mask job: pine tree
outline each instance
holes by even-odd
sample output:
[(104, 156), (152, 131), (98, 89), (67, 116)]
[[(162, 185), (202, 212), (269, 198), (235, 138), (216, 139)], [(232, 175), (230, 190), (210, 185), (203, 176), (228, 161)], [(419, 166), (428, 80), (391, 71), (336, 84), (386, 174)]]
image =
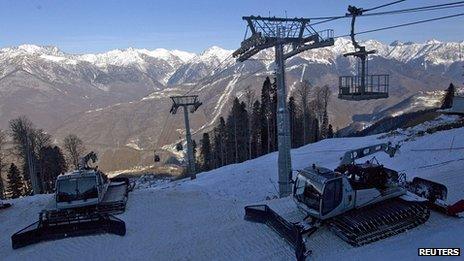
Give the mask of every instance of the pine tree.
[(309, 81), (306, 80), (297, 86), (296, 92), (298, 102), (301, 109), (301, 116), (299, 117), (301, 120), (301, 132), (302, 130), (301, 137), (301, 142), (300, 146), (309, 143), (311, 138), (310, 130), (312, 125), (311, 116), (310, 110), (311, 110), (310, 94), (311, 92), (311, 85)]
[(442, 109), (447, 109), (451, 108), (453, 104), (453, 100), (455, 93), (455, 86), (451, 83), (447, 89), (445, 95), (442, 100), (441, 110)]
[(226, 130), (225, 121), (223, 117), (220, 117), (218, 125), (214, 128), (213, 133), (214, 133), (213, 140), (213, 158), (214, 168), (217, 168), (225, 165), (227, 161), (226, 148)]
[(289, 99), (288, 103), (289, 119), (290, 128), (291, 142), (291, 146), (292, 148), (296, 148), (296, 136), (295, 138), (296, 132), (295, 134), (296, 128), (295, 129), (296, 121), (296, 116), (297, 118), (296, 111), (296, 106), (294, 98), (291, 96)]
[(16, 165), (12, 163), (8, 171), (8, 177), (7, 175), (8, 181), (8, 190), (11, 196), (11, 198), (17, 198), (23, 195), (23, 183), (20, 174), (19, 170)]
[(271, 126), (270, 131), (271, 131), (270, 135), (271, 145), (271, 151), (277, 151), (278, 149), (278, 141), (277, 116), (277, 109), (278, 105), (277, 98), (277, 82), (276, 78), (274, 78), (274, 82), (271, 86), (270, 92), (271, 102)]
[(193, 158), (194, 162), (193, 163), (195, 167), (196, 172), (198, 172), (199, 168), (199, 166), (197, 158), (197, 144), (195, 140), (193, 138), (192, 140), (192, 148)]
[(320, 132), (321, 139), (324, 139), (328, 137), (328, 125), (329, 125), (328, 121), (328, 117), (327, 110), (325, 110), (323, 116), (322, 120), (323, 119), (320, 129), (321, 129)]
[(39, 156), (40, 173), (41, 181), (43, 192), (48, 193), (53, 192), (55, 181), (58, 175), (59, 175), (67, 171), (67, 165), (63, 154), (60, 148), (56, 146), (52, 147), (50, 146), (46, 146), (41, 149)]
[(255, 94), (251, 87), (252, 86), (248, 86), (245, 91), (244, 98), (245, 96), (246, 111), (247, 109), (248, 115), (248, 159), (252, 159), (252, 145), (251, 147), (252, 141), (252, 136), (251, 132), (252, 132), (251, 124), (253, 108), (253, 105), (255, 101)]
[(2, 174), (4, 171), (5, 167), (7, 167), (5, 160), (6, 157), (4, 153), (4, 147), (6, 143), (6, 135), (4, 131), (0, 129), (0, 199), (2, 199), (4, 198), (5, 190), (5, 186), (3, 181)]
[(208, 171), (212, 169), (213, 167), (212, 151), (211, 146), (209, 133), (203, 133), (203, 136), (201, 140), (200, 157), (201, 170), (204, 171)]
[(249, 117), (246, 104), (242, 101), (240, 104), (238, 116), (238, 125), (239, 127), (237, 131), (238, 149), (238, 159), (240, 163), (249, 159), (248, 155), (249, 149), (249, 137), (250, 133), (249, 128)]
[(227, 159), (226, 161), (226, 165), (236, 163), (238, 162), (238, 147), (237, 149), (238, 144), (237, 137), (238, 121), (237, 116), (238, 112), (239, 102), (237, 98), (235, 98), (230, 112), (229, 113), (226, 122), (226, 138), (225, 142), (226, 146), (226, 155)]
[(319, 122), (317, 118), (314, 118), (313, 121), (313, 141), (311, 142), (316, 142), (320, 140), (319, 126)]
[(303, 115), (297, 103), (297, 109), (295, 117), (294, 129), (293, 138), (295, 145), (295, 147), (299, 147), (303, 145), (304, 145), (303, 124)]
[(251, 150), (251, 158), (255, 158), (261, 156), (261, 146), (262, 142), (261, 137), (261, 124), (262, 126), (261, 118), (262, 120), (261, 113), (261, 104), (259, 101), (255, 101), (253, 105), (253, 106), (250, 117), (251, 118), (250, 122), (251, 126), (249, 126), (250, 130), (250, 132), (251, 138), (250, 136), (251, 144), (250, 142)]
[(261, 124), (261, 141), (262, 139), (261, 148), (262, 154), (266, 154), (271, 152), (271, 137), (270, 139), (271, 131), (271, 120), (272, 115), (271, 106), (271, 96), (270, 98), (271, 90), (271, 82), (269, 78), (270, 77), (266, 77), (262, 87), (261, 94)]
[(330, 124), (329, 123), (328, 129), (327, 138), (334, 138), (335, 135), (334, 134), (333, 126)]
[(248, 115), (245, 103), (239, 101), (236, 97), (233, 102), (232, 108), (227, 118), (226, 127), (226, 141), (227, 155), (228, 159), (227, 164), (236, 163), (245, 161), (248, 157)]

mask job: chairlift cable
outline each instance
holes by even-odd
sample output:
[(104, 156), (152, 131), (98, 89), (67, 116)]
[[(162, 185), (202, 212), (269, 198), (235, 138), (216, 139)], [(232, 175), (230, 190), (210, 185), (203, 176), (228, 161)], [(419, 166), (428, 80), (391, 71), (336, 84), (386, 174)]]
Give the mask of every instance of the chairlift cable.
[[(418, 24), (429, 22), (446, 19), (462, 16), (464, 15), (464, 13), (460, 13), (456, 14), (445, 16), (428, 19), (411, 22), (407, 23), (390, 26), (367, 30), (355, 33), (355, 35), (370, 33), (379, 31), (392, 29), (402, 27)], [(347, 35), (334, 36), (334, 38), (338, 38), (350, 36), (350, 34), (345, 34)]]
[[(427, 11), (432, 11), (460, 7), (464, 5), (464, 1), (453, 2), (449, 3), (433, 5), (423, 6), (411, 8), (401, 9), (389, 11), (380, 12), (364, 14), (358, 16), (377, 16), (395, 14), (402, 14), (418, 12)], [(332, 21), (344, 18), (349, 18), (351, 17), (350, 13), (342, 16), (323, 17), (309, 18), (315, 20), (325, 20), (314, 23), (309, 24), (312, 26)], [(372, 8), (367, 10), (374, 10)]]
[(390, 3), (385, 4), (375, 7), (367, 9), (362, 10), (365, 12), (374, 10), (378, 9), (392, 5), (403, 2), (407, 1), (405, 0), (397, 0), (399, 1), (395, 1)]

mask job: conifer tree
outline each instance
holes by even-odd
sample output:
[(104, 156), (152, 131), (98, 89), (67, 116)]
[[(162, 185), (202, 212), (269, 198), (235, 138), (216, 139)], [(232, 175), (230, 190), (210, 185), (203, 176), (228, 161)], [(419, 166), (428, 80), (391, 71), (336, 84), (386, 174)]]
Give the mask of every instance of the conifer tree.
[(7, 166), (6, 161), (5, 163), (6, 158), (4, 150), (5, 148), (4, 149), (6, 142), (6, 135), (4, 131), (0, 129), (0, 199), (2, 199), (4, 198), (5, 186), (2, 176), (3, 176), (4, 171)]
[(227, 157), (228, 159), (227, 164), (242, 162), (248, 158), (248, 116), (245, 103), (239, 101), (236, 97), (233, 102), (232, 108), (227, 118), (226, 127), (226, 139)]
[(61, 150), (58, 146), (46, 146), (41, 149), (39, 156), (40, 173), (42, 188), (44, 193), (50, 193), (54, 191), (54, 186), (57, 176), (67, 171), (67, 166), (64, 155)]
[(333, 127), (330, 123), (328, 127), (327, 139), (328, 138), (334, 138), (334, 132)]
[(214, 128), (213, 133), (214, 133), (213, 137), (213, 159), (214, 167), (217, 168), (225, 165), (227, 161), (225, 138), (226, 140), (226, 130), (225, 121), (223, 117), (220, 117), (218, 125)]
[(213, 167), (212, 160), (212, 151), (211, 146), (209, 133), (204, 133), (202, 139), (201, 138), (200, 158), (201, 170), (204, 171), (208, 171), (212, 169)]
[(453, 100), (455, 93), (455, 86), (451, 83), (447, 89), (445, 95), (442, 100), (441, 110), (442, 109), (447, 109), (451, 108), (453, 104)]
[(296, 109), (296, 105), (293, 97), (292, 95), (289, 99), (288, 103), (289, 119), (290, 128), (291, 142), (291, 146), (292, 148), (296, 148), (296, 116), (297, 118)]
[(262, 147), (261, 148), (262, 154), (266, 154), (271, 152), (271, 136), (270, 138), (271, 133), (272, 123), (271, 97), (270, 98), (271, 92), (271, 88), (272, 88), (270, 79), (267, 77), (264, 82), (262, 87), (261, 94), (261, 136), (262, 144), (261, 142)]
[(254, 102), (250, 117), (251, 117), (250, 123), (251, 123), (250, 129), (251, 141), (250, 145), (251, 147), (251, 158), (255, 158), (261, 156), (262, 154), (262, 144), (261, 131), (262, 125), (261, 118), (262, 120), (261, 111), (261, 104), (258, 100)]
[(8, 181), (8, 190), (11, 196), (11, 198), (17, 198), (23, 195), (23, 183), (21, 177), (20, 172), (16, 165), (12, 162), (8, 171), (8, 177), (7, 175)]
[(319, 122), (317, 118), (314, 118), (313, 121), (313, 141), (311, 142), (316, 142), (320, 140), (319, 126)]
[(324, 139), (328, 137), (328, 125), (329, 127), (328, 118), (327, 110), (325, 110), (323, 115), (320, 133), (321, 139)]

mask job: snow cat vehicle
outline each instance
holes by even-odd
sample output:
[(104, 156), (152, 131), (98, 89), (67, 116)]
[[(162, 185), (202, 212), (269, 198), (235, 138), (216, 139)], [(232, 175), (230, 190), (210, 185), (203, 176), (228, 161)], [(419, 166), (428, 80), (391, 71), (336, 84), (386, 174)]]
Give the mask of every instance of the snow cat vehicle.
[(391, 158), (399, 148), (386, 144), (379, 144), (346, 152), (342, 158), (340, 165), (334, 171), (329, 169), (314, 165), (298, 171), (294, 185), (292, 199), (282, 198), (266, 204), (245, 206), (245, 220), (264, 223), (276, 231), (294, 247), (298, 260), (304, 260), (309, 253), (306, 249), (306, 243), (310, 235), (314, 233), (320, 226), (326, 226), (340, 238), (353, 246), (357, 247), (400, 233), (424, 223), (428, 220), (430, 212), (425, 200), (407, 193), (405, 175), (379, 164), (375, 158), (362, 164), (357, 164), (354, 160), (379, 152), (387, 152)]
[[(419, 177), (414, 177), (412, 181), (407, 184), (407, 190), (419, 196), (427, 199), (430, 208), (443, 213), (450, 216), (464, 217), (464, 188), (451, 185), (455, 182), (455, 184), (459, 184), (460, 180), (448, 180), (449, 186), (444, 186), (446, 185), (432, 180)], [(449, 193), (448, 188), (454, 188), (461, 191), (452, 191), (452, 193)], [(456, 176), (457, 179), (463, 179), (459, 176)]]
[(91, 152), (81, 159), (78, 169), (64, 174), (57, 177), (54, 197), (47, 208), (41, 211), (39, 215), (39, 220), (12, 235), (11, 238), (13, 250), (15, 249), (42, 241), (58, 239), (69, 237), (101, 233), (109, 233), (124, 236), (126, 231), (125, 222), (113, 215), (123, 213), (125, 209), (129, 191), (133, 188), (127, 178), (118, 178), (110, 179), (102, 172), (96, 168), (89, 167), (88, 163), (91, 159), (95, 164), (97, 157), (94, 152)]

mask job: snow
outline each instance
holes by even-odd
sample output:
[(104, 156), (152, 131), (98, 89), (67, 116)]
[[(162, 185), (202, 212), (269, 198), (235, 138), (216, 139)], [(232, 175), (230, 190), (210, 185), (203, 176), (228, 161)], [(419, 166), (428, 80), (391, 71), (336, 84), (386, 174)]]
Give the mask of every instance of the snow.
[(180, 63), (186, 63), (191, 59), (196, 56), (196, 54), (177, 50), (170, 51), (170, 50), (159, 48), (153, 50), (130, 48), (122, 50), (113, 50), (105, 53), (95, 54), (86, 54), (78, 56), (76, 59), (89, 62), (94, 64), (100, 67), (105, 67), (109, 65), (123, 66), (134, 65), (132, 64), (138, 65), (141, 69), (145, 69), (147, 62), (144, 56), (154, 58), (165, 61), (173, 65)]
[(227, 50), (217, 46), (212, 46), (204, 51), (199, 57), (200, 60), (206, 61), (214, 59), (216, 59), (220, 61), (222, 61), (229, 57), (232, 54), (233, 50)]
[(224, 106), (227, 104), (228, 100), (231, 96), (230, 94), (234, 91), (235, 85), (239, 78), (240, 78), (240, 74), (234, 74), (232, 80), (230, 80), (226, 87), (224, 91), (219, 98), (214, 108), (213, 113), (212, 111), (213, 116), (210, 121), (206, 123), (201, 127), (200, 127), (198, 131), (199, 131), (213, 124), (218, 120), (220, 116)]
[(394, 111), (390, 115), (394, 117), (410, 112), (415, 111), (440, 107), (445, 91), (437, 90), (433, 91), (429, 91), (425, 92), (421, 91), (412, 97), (411, 96), (411, 101), (408, 106), (399, 110)]
[(196, 57), (196, 54), (183, 51), (179, 50), (173, 50), (171, 53), (176, 56), (184, 62), (188, 62), (195, 57)]
[[(244, 206), (277, 197), (277, 152), (244, 163), (230, 165), (197, 175), (197, 179), (192, 181), (187, 179), (170, 182), (165, 181), (139, 180), (138, 189), (130, 194), (126, 212), (117, 216), (126, 222), (127, 236), (101, 235), (78, 237), (40, 243), (12, 251), (10, 239), (11, 234), (36, 220), (38, 213), (53, 196), (41, 195), (12, 200), (13, 207), (0, 211), (0, 252), (3, 260), (119, 260), (123, 259), (138, 260), (294, 260), (294, 250), (266, 225), (243, 221)], [(449, 150), (437, 151), (432, 149), (448, 149), (454, 136), (454, 148), (464, 147), (464, 127), (419, 136), (421, 130), (458, 120), (457, 116), (442, 116), (434, 121), (402, 131), (365, 137), (328, 139), (292, 150), (292, 164), (294, 171), (315, 163), (330, 168), (337, 167), (340, 158), (346, 150), (389, 141), (402, 144), (400, 150), (392, 159), (383, 154), (376, 154), (377, 159), (388, 167), (405, 172), (409, 178), (420, 176), (447, 181), (450, 190), (464, 196), (464, 182), (461, 176), (464, 162), (464, 150)], [(432, 211), (431, 217), (425, 224), (401, 234), (356, 249), (339, 239), (332, 233), (323, 229), (315, 233), (310, 239), (312, 254), (311, 258), (315, 260), (417, 260), (417, 247), (464, 247), (464, 219), (452, 218)]]
[(142, 150), (136, 142), (132, 141), (128, 143), (124, 146), (126, 146), (129, 147), (135, 150), (141, 151)]
[[(181, 64), (205, 62), (216, 64), (230, 58), (228, 63), (223, 65), (226, 66), (235, 61), (231, 57), (233, 50), (227, 50), (217, 46), (212, 46), (199, 55), (189, 52), (178, 50), (169, 50), (162, 48), (157, 48), (152, 50), (132, 48), (112, 50), (104, 53), (92, 54), (80, 54), (82, 55), (64, 53), (54, 46), (41, 46), (30, 44), (24, 44), (16, 47), (0, 48), (0, 55), (5, 55), (12, 58), (21, 55), (38, 55), (45, 59), (58, 63), (62, 63), (75, 65), (80, 62), (88, 62), (102, 68), (112, 65), (123, 66), (136, 65), (142, 69), (146, 69), (145, 67), (147, 62), (144, 56), (165, 61), (177, 67)], [(422, 59), (428, 63), (449, 65), (454, 62), (460, 61), (460, 42), (443, 42), (434, 39), (421, 43), (404, 43), (396, 41), (388, 45), (375, 40), (368, 40), (359, 42), (369, 50), (374, 49), (378, 51), (377, 55), (381, 55), (387, 58), (392, 58), (404, 62), (408, 62), (417, 59)], [(298, 55), (310, 62), (315, 62), (325, 64), (332, 64), (337, 57), (345, 53), (354, 51), (350, 38), (346, 37), (344, 38), (336, 38), (334, 46), (314, 50)], [(266, 52), (266, 54), (272, 54), (272, 50)]]

